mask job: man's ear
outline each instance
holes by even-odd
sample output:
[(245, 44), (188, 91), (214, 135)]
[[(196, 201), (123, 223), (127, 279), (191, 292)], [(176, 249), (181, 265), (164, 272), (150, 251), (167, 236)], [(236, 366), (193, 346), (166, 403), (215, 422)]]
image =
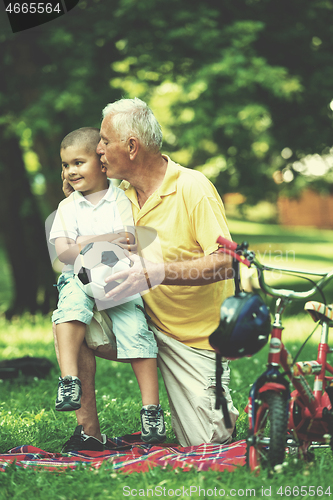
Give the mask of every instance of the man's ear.
[(137, 138), (135, 137), (130, 137), (128, 140), (128, 150), (129, 156), (131, 160), (134, 160), (138, 153), (139, 149), (139, 142)]

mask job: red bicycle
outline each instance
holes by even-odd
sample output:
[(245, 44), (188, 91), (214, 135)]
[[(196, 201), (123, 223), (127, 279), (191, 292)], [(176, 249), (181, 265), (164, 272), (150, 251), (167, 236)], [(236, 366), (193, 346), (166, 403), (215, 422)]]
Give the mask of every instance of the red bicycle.
[[(220, 237), (217, 242), (221, 245), (219, 251), (230, 254), (239, 262), (256, 268), (260, 287), (265, 294), (276, 298), (274, 317), (270, 339), (267, 368), (258, 378), (251, 388), (246, 409), (249, 422), (249, 433), (247, 441), (247, 461), (251, 470), (257, 470), (265, 466), (273, 467), (284, 462), (286, 449), (304, 459), (310, 459), (310, 448), (327, 447), (333, 448), (333, 367), (327, 361), (327, 355), (333, 351), (328, 344), (329, 327), (333, 325), (333, 307), (326, 304), (322, 290), (333, 277), (333, 270), (326, 272), (316, 272), (304, 270), (282, 269), (262, 264), (256, 257), (254, 252), (249, 250), (246, 242), (239, 244)], [(324, 302), (306, 302), (304, 308), (321, 327), (321, 335), (316, 359), (308, 361), (297, 361), (298, 354), (294, 360), (282, 342), (282, 316), (287, 306), (293, 301), (305, 301), (316, 293), (320, 292)], [(311, 275), (321, 278), (309, 290), (301, 292), (290, 289), (278, 289), (266, 284), (265, 275), (266, 271), (275, 271), (291, 273), (301, 276)], [(314, 374), (314, 384), (312, 389), (306, 377)], [(294, 389), (290, 393), (290, 386)]]

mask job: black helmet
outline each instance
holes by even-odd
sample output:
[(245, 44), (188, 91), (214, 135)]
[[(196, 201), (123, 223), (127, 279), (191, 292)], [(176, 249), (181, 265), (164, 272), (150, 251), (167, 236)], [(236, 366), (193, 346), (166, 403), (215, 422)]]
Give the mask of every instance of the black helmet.
[(241, 292), (238, 294), (227, 298), (221, 305), (220, 318), (221, 318), (219, 327), (209, 336), (209, 342), (215, 351), (225, 357), (234, 359), (252, 355), (259, 351), (267, 342), (270, 331), (270, 315), (269, 310), (262, 299), (258, 294), (252, 293)]

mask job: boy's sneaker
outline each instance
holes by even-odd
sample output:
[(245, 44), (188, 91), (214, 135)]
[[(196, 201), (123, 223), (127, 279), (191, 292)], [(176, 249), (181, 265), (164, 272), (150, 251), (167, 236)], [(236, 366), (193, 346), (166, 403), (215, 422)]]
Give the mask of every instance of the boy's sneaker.
[(62, 450), (63, 453), (68, 453), (74, 451), (80, 451), (84, 450), (93, 451), (102, 451), (106, 448), (107, 438), (105, 434), (102, 434), (102, 441), (99, 441), (96, 437), (86, 435), (83, 430), (83, 425), (78, 425), (75, 429), (73, 434), (67, 442), (63, 445)]
[(78, 377), (66, 376), (63, 378), (59, 377), (58, 391), (55, 406), (56, 411), (67, 411), (78, 410), (81, 406), (81, 396), (82, 394), (81, 383)]
[(145, 442), (150, 444), (163, 442), (166, 438), (166, 433), (164, 421), (164, 416), (163, 411), (160, 405), (147, 405), (141, 409), (140, 413), (141, 421), (141, 440)]

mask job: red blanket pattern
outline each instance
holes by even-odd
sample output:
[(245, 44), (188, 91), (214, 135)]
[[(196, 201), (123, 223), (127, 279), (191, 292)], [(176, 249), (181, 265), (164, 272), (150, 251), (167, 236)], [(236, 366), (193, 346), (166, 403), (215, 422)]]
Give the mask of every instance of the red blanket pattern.
[(140, 433), (108, 440), (109, 449), (102, 452), (90, 451), (73, 452), (66, 454), (47, 452), (35, 447), (27, 445), (14, 448), (5, 454), (0, 454), (0, 471), (5, 471), (7, 467), (15, 462), (16, 466), (26, 468), (41, 468), (52, 471), (59, 470), (74, 469), (78, 466), (83, 464), (87, 467), (97, 469), (103, 464), (112, 470), (125, 473), (140, 472), (145, 472), (154, 467), (158, 466), (163, 467), (170, 466), (174, 469), (179, 468), (187, 470), (194, 466), (197, 470), (206, 470), (210, 469), (220, 471), (233, 469), (237, 466), (245, 465), (245, 456), (246, 444), (244, 440), (227, 445), (211, 444), (202, 444), (198, 446), (184, 447), (172, 444), (165, 444), (157, 446), (143, 444), (139, 439)]

